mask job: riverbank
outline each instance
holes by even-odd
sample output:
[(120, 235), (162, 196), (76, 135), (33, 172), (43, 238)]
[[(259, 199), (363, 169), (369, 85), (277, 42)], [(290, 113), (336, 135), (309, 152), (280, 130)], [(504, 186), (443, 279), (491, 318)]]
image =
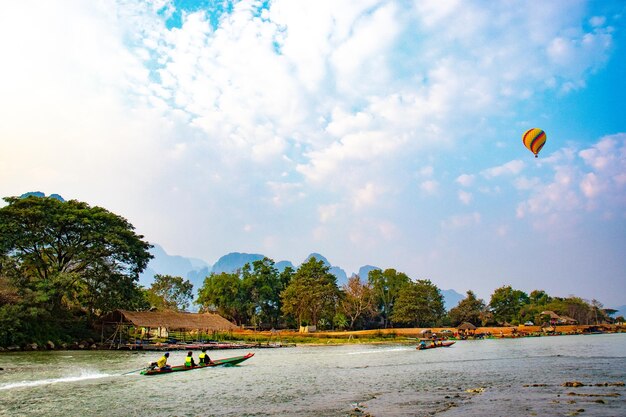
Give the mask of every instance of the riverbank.
[(89, 339), (68, 343), (54, 344), (51, 340), (44, 344), (31, 343), (19, 346), (0, 347), (0, 352), (55, 350), (138, 350), (155, 351), (178, 350), (196, 350), (253, 349), (291, 347), (298, 345), (327, 345), (381, 343), (412, 344), (418, 339), (435, 335), (439, 338), (455, 340), (464, 339), (485, 339), (556, 336), (563, 335), (583, 335), (626, 332), (626, 326), (604, 324), (600, 325), (564, 325), (556, 326), (549, 332), (539, 326), (480, 327), (470, 331), (462, 331), (453, 327), (427, 328), (397, 328), (351, 331), (320, 331), (304, 333), (293, 330), (268, 331), (236, 330), (220, 336), (221, 341), (194, 341), (171, 343), (152, 343), (145, 341), (136, 341), (113, 345)]

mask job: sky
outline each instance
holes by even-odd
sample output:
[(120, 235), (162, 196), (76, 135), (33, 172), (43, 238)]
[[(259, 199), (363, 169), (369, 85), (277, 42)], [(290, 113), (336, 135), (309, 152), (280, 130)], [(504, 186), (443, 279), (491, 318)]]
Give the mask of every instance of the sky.
[[(159, 244), (170, 254), (202, 259), (210, 263), (230, 252), (261, 253), (277, 261), (288, 260), (298, 264), (315, 251), (350, 274), (365, 265), (396, 269), (415, 279), (429, 279), (442, 289), (472, 290), (487, 301), (494, 289), (506, 285), (528, 292), (539, 288), (554, 296), (578, 296), (614, 307), (626, 304), (626, 5), (623, 1), (440, 1), (306, 1), (58, 0), (42, 1), (23, 0), (3, 3), (0, 22), (0, 196), (15, 196), (32, 190), (58, 194), (107, 209), (128, 219), (149, 242)], [(547, 142), (537, 159), (522, 145), (521, 135), (534, 126), (546, 130)]]

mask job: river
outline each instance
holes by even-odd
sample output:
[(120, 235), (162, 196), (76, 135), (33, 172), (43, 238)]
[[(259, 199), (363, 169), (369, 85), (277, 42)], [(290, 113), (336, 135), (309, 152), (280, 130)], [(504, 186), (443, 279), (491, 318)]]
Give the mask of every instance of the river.
[[(417, 351), (414, 345), (377, 345), (308, 346), (254, 350), (255, 356), (238, 366), (211, 368), (159, 376), (142, 376), (137, 373), (121, 374), (144, 366), (161, 356), (155, 352), (98, 351), (67, 351), (0, 353), (0, 416), (147, 416), (435, 416), (439, 417), (476, 416), (626, 416), (626, 387), (617, 385), (594, 386), (626, 380), (626, 334), (604, 334), (600, 335), (562, 336), (495, 340), (460, 341), (451, 347)], [(223, 350), (209, 352), (213, 359), (243, 355), (248, 351)], [(169, 363), (181, 364), (186, 352), (172, 352)], [(567, 381), (581, 381), (586, 387), (563, 387)]]

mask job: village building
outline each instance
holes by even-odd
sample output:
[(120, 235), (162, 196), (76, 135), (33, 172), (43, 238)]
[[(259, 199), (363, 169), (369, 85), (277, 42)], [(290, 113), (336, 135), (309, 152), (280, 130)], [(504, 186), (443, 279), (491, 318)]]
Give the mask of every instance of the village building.
[(235, 330), (237, 326), (218, 314), (212, 313), (194, 313), (170, 311), (139, 311), (117, 310), (102, 318), (102, 341), (110, 344), (111, 347), (132, 346), (137, 346), (157, 340), (162, 340), (167, 343), (208, 340), (218, 332), (226, 333)]

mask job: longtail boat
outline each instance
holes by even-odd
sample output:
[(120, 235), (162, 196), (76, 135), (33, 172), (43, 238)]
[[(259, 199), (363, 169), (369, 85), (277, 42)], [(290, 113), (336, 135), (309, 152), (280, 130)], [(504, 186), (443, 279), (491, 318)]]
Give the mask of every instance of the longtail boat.
[(454, 344), (456, 342), (454, 341), (440, 341), (436, 342), (432, 341), (423, 346), (418, 345), (416, 349), (420, 350), (443, 347), (448, 347)]
[(254, 356), (254, 353), (249, 353), (243, 356), (240, 356), (215, 360), (208, 364), (197, 365), (193, 367), (188, 367), (184, 365), (173, 366), (165, 369), (161, 369), (157, 368), (153, 369), (147, 369), (140, 372), (141, 375), (154, 375), (167, 374), (175, 372), (189, 371), (194, 370), (203, 369), (212, 367), (228, 365), (229, 366), (238, 364)]

